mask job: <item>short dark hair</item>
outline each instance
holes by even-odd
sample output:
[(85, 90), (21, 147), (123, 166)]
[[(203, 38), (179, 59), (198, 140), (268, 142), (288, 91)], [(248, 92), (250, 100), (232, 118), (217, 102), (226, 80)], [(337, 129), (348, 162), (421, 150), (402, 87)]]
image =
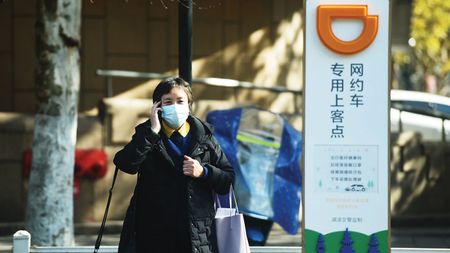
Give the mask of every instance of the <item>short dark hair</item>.
[(153, 93), (153, 102), (157, 102), (161, 101), (161, 97), (165, 94), (168, 94), (173, 88), (177, 87), (183, 89), (187, 95), (189, 107), (191, 107), (193, 102), (193, 96), (191, 87), (188, 82), (187, 82), (183, 79), (180, 77), (170, 77), (165, 79), (164, 79), (158, 84)]

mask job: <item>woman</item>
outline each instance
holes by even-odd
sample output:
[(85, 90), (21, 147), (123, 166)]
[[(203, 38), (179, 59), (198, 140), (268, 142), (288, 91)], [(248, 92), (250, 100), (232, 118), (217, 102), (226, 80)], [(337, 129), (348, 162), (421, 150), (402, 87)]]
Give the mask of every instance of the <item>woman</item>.
[(213, 253), (217, 252), (214, 218), (215, 214), (213, 193), (226, 194), (234, 179), (234, 171), (212, 134), (211, 126), (190, 114), (190, 109), (193, 102), (192, 92), (189, 84), (180, 78), (169, 78), (160, 82), (153, 92), (153, 103), (150, 119), (135, 128), (135, 133), (129, 143), (115, 155), (114, 162), (119, 169), (127, 173), (133, 174), (138, 173), (138, 178), (134, 194), (131, 200), (123, 226), (119, 248), (119, 253), (126, 252), (151, 253), (186, 253), (190, 252)]

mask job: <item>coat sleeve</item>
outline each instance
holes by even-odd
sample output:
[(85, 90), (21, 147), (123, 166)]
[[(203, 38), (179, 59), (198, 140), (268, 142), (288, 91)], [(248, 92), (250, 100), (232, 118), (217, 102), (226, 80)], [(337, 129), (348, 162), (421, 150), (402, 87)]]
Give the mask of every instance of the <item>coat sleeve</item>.
[(147, 121), (139, 125), (135, 129), (135, 133), (132, 137), (130, 142), (124, 146), (124, 148), (117, 152), (115, 156), (113, 161), (116, 166), (121, 170), (126, 173), (133, 174), (137, 173), (141, 165), (144, 161), (148, 152), (150, 152), (156, 148), (160, 140), (160, 136), (151, 130), (151, 124), (149, 119)]
[(220, 194), (225, 194), (229, 192), (230, 186), (234, 181), (235, 174), (233, 168), (229, 162), (217, 141), (212, 135), (211, 138), (211, 142), (214, 150), (211, 155), (210, 162), (202, 165), (206, 166), (208, 170), (208, 176), (204, 179), (206, 184), (210, 186), (214, 191)]

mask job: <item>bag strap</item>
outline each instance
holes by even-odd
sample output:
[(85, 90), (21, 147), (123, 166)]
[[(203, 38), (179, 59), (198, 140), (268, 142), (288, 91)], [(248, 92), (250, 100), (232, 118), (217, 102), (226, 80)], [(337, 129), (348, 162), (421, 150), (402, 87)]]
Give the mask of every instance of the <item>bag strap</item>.
[(217, 193), (213, 192), (213, 193), (215, 200), (214, 205), (214, 209), (217, 210), (219, 208), (221, 208), (221, 205), (219, 197)]
[(234, 190), (232, 183), (230, 186), (229, 197), (229, 202), (230, 208), (232, 208), (231, 197), (232, 196), (234, 201), (235, 207), (238, 214), (239, 212), (237, 201)]
[[(238, 205), (237, 202), (236, 197), (234, 191), (234, 189), (232, 185), (230, 185), (229, 194), (228, 193), (229, 201), (229, 208), (233, 208), (232, 204), (232, 199), (234, 200), (235, 208), (237, 213), (239, 213)], [(220, 200), (217, 193), (214, 193), (215, 199), (215, 203), (214, 203), (216, 211), (218, 209), (216, 208), (221, 208), (221, 205)]]
[(111, 187), (109, 191), (109, 194), (105, 210), (101, 226), (100, 227), (95, 245), (94, 252), (95, 253), (97, 253), (99, 249), (104, 231), (107, 217), (109, 210), (113, 190), (117, 176), (118, 172), (118, 167), (115, 167), (115, 169)]

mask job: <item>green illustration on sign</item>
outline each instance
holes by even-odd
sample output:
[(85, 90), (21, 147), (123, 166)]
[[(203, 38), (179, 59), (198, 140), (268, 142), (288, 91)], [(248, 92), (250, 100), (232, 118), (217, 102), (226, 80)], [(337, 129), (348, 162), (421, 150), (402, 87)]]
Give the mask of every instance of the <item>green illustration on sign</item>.
[[(344, 237), (344, 231), (338, 231), (323, 235), (325, 253), (339, 253), (342, 246), (342, 242)], [(371, 243), (371, 235), (368, 235), (354, 231), (350, 231), (350, 235), (353, 242), (352, 246), (355, 253), (368, 253)], [(318, 242), (320, 233), (309, 229), (305, 229), (305, 245), (304, 243), (306, 253), (317, 253), (317, 242)], [(374, 233), (375, 237), (378, 241), (378, 245), (379, 253), (389, 253), (388, 246), (388, 232), (389, 231), (385, 230)]]

